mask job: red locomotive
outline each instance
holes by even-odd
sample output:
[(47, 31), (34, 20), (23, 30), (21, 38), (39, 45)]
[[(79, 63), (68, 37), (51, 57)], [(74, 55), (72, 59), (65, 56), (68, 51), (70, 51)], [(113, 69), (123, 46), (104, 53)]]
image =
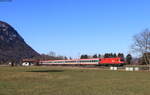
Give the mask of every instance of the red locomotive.
[(122, 58), (118, 57), (114, 58), (101, 58), (99, 64), (113, 65), (121, 65), (125, 64), (125, 62)]

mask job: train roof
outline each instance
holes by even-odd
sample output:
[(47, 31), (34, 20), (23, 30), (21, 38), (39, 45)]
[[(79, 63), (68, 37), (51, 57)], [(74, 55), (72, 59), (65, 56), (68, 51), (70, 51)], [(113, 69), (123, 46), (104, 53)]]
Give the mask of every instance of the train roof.
[(62, 60), (44, 60), (40, 62), (54, 61), (72, 61), (85, 60), (99, 60), (101, 58), (92, 58), (90, 59), (74, 59)]

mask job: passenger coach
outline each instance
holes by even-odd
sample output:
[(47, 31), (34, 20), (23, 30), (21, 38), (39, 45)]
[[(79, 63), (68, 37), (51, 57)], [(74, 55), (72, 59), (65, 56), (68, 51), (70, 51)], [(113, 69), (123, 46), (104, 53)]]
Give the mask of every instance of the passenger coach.
[(98, 65), (99, 63), (99, 58), (95, 58), (97, 59), (80, 59), (66, 60), (51, 60), (41, 61), (40, 64), (43, 65)]

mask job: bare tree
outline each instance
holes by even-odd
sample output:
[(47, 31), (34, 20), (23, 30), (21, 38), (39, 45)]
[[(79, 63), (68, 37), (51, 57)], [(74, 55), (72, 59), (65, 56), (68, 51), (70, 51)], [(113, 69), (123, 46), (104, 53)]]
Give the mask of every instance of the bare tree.
[(47, 54), (50, 56), (51, 56), (55, 57), (56, 55), (56, 53), (52, 51), (51, 51)]
[(144, 31), (140, 33), (135, 35), (133, 38), (134, 42), (132, 46), (132, 49), (135, 50), (133, 51), (138, 53), (142, 56), (143, 56), (144, 59), (147, 65), (148, 64), (150, 63), (150, 59), (148, 55), (148, 54), (150, 51), (150, 30), (149, 29), (145, 29)]

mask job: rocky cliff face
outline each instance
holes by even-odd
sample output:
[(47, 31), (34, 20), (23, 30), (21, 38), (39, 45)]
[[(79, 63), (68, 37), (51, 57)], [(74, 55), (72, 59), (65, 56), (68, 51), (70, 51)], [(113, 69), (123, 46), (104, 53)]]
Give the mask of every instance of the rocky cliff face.
[(0, 63), (2, 63), (12, 61), (19, 61), (25, 58), (32, 58), (38, 56), (40, 55), (28, 45), (26, 43), (23, 38), (19, 35), (15, 29), (5, 22), (1, 21), (0, 22)]

